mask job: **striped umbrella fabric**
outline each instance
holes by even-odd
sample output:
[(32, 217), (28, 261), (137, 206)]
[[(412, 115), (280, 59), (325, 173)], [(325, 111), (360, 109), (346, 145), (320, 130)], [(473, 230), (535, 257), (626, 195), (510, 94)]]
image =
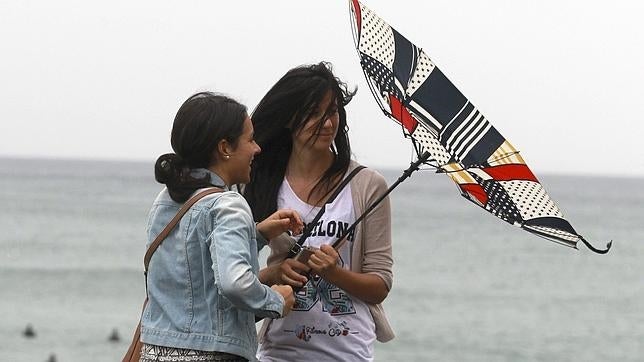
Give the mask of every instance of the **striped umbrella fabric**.
[(575, 248), (580, 240), (591, 250), (598, 253), (605, 253), (610, 249), (611, 243), (603, 250), (594, 247), (578, 234), (546, 192), (514, 146), (504, 138), (482, 113), (465, 97), (433, 62), (422, 49), (415, 45), (357, 0), (349, 0), (350, 6), (354, 39), (361, 65), (374, 97), (385, 114), (401, 125), (405, 136), (411, 139), (418, 154), (429, 152), (431, 156), (428, 162), (440, 172), (447, 174), (458, 186), (462, 196), (503, 220), (532, 233), (563, 245)]

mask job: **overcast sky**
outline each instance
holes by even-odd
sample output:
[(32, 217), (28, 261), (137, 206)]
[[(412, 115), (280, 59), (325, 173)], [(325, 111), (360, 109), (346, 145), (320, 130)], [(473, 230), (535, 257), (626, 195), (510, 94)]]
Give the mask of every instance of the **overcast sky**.
[[(324, 60), (334, 63), (337, 74), (360, 91), (348, 108), (351, 140), (356, 160), (369, 166), (402, 169), (410, 162), (411, 147), (400, 135), (400, 127), (382, 115), (366, 85), (352, 40), (348, 0), (159, 1), (0, 0), (0, 156), (153, 160), (169, 150), (169, 135), (174, 114), (183, 100), (196, 91), (209, 90), (227, 93), (253, 108), (268, 88), (292, 66)], [(518, 0), (431, 0), (364, 0), (366, 4), (411, 41), (422, 47), (435, 63), (521, 153), (535, 173), (572, 173), (644, 176), (644, 162), (642, 113), (638, 107), (644, 94), (644, 1)]]

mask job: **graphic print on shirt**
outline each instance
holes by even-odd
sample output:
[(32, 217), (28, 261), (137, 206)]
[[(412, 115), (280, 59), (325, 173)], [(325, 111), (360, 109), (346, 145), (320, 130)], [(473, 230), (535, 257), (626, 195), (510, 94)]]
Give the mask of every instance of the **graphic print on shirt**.
[[(311, 231), (310, 238), (319, 236), (320, 237), (338, 238), (343, 235), (350, 226), (348, 222), (332, 220), (328, 222), (322, 219), (317, 222), (315, 227)], [(352, 243), (354, 239), (355, 229), (347, 235), (347, 240)], [(309, 225), (304, 222), (304, 229)]]
[(295, 333), (297, 338), (306, 342), (310, 341), (312, 335), (323, 335), (331, 337), (339, 337), (346, 336), (350, 334), (359, 334), (355, 331), (351, 331), (346, 321), (339, 322), (332, 322), (328, 324), (327, 328), (323, 329), (319, 329), (315, 327), (311, 326), (302, 325), (298, 325), (295, 330), (284, 330), (284, 332), (290, 332)]
[(318, 302), (322, 302), (322, 311), (334, 316), (350, 314), (355, 314), (355, 309), (352, 300), (343, 290), (319, 277), (318, 275), (310, 278), (306, 285), (295, 295), (296, 299), (295, 303), (292, 309), (294, 311), (309, 311)]

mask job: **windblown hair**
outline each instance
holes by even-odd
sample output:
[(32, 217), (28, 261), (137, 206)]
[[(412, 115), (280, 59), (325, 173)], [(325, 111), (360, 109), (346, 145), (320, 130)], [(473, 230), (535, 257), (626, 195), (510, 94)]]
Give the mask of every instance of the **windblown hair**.
[(191, 176), (191, 169), (200, 168), (207, 168), (215, 163), (214, 156), (218, 143), (224, 139), (236, 146), (239, 138), (243, 131), (243, 124), (247, 116), (247, 110), (245, 106), (232, 99), (225, 96), (208, 92), (202, 92), (189, 97), (178, 110), (174, 120), (171, 136), (171, 145), (175, 153), (161, 155), (157, 160), (155, 166), (155, 178), (158, 182), (166, 185), (172, 199), (177, 202), (184, 203), (196, 189), (211, 186), (210, 177), (198, 178)]
[[(331, 149), (335, 157), (334, 161), (311, 191), (309, 199), (314, 192), (322, 190), (327, 194), (341, 181), (336, 176), (344, 174), (349, 166), (351, 155), (345, 107), (356, 92), (347, 90), (347, 85), (333, 75), (331, 63), (323, 62), (317, 64), (300, 66), (290, 70), (272, 87), (259, 103), (252, 114), (255, 139), (263, 151), (254, 158), (251, 170), (251, 182), (244, 187), (244, 194), (252, 210), (256, 220), (263, 220), (277, 210), (277, 197), (280, 186), (284, 178), (288, 161), (292, 150), (292, 134), (302, 130), (310, 116), (316, 112), (327, 95), (330, 91), (333, 99), (317, 126), (318, 131), (322, 128), (325, 120), (337, 109), (339, 116), (338, 131)], [(317, 131), (309, 140), (314, 142), (317, 137)]]

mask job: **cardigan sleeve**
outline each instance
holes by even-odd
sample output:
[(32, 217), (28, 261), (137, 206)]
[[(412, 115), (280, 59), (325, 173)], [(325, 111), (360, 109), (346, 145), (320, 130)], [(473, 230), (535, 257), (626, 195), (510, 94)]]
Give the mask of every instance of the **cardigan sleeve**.
[[(361, 272), (376, 274), (383, 280), (389, 291), (393, 285), (393, 263), (391, 233), (391, 207), (389, 197), (386, 197), (362, 222), (360, 240), (356, 240), (361, 243)], [(383, 176), (373, 170), (365, 169), (364, 174), (356, 178), (356, 188), (359, 193), (357, 196), (359, 200), (356, 210), (358, 217), (382, 195), (387, 191), (387, 185)]]

